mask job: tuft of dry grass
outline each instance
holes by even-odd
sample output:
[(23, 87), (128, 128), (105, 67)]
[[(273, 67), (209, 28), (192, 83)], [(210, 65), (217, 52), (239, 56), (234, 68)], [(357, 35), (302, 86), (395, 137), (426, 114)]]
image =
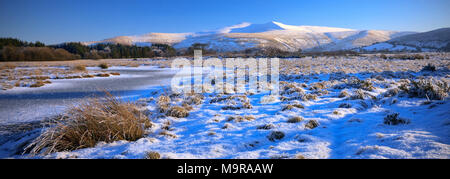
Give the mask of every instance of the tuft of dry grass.
[(290, 110), (294, 108), (294, 106), (290, 105), (285, 105), (282, 109), (282, 111)]
[(138, 67), (142, 65), (139, 63), (132, 63), (127, 66), (132, 67)]
[(19, 80), (15, 82), (14, 85), (15, 87), (19, 87), (23, 85), (22, 84), (20, 80)]
[(81, 77), (86, 78), (94, 78), (95, 76), (94, 75), (86, 74)]
[(302, 100), (306, 101), (313, 100), (317, 100), (318, 98), (319, 97), (315, 94), (307, 94), (303, 96), (302, 99)]
[(38, 80), (40, 81), (35, 82), (34, 84), (30, 85), (31, 88), (35, 88), (44, 86), (45, 85), (44, 81)]
[(108, 69), (109, 67), (110, 66), (106, 63), (102, 63), (97, 66), (100, 67), (102, 69)]
[(250, 100), (247, 96), (243, 95), (230, 95), (232, 96), (223, 97), (219, 96), (210, 100), (211, 105), (213, 103), (227, 102), (226, 103), (226, 105), (221, 108), (224, 110), (233, 110), (248, 109), (252, 109), (253, 107), (250, 102)]
[(211, 130), (208, 134), (208, 136), (215, 136), (216, 134), (216, 132), (212, 131)]
[(300, 154), (297, 154), (295, 157), (295, 159), (307, 159), (304, 155)]
[(289, 118), (287, 122), (290, 123), (296, 123), (300, 122), (304, 120), (302, 117), (296, 116), (295, 117)]
[(319, 82), (312, 84), (312, 86), (310, 88), (310, 90), (318, 90), (325, 89), (326, 88), (326, 84), (323, 82)]
[(368, 91), (372, 91), (376, 88), (373, 86), (373, 84), (370, 80), (366, 79), (368, 80), (361, 81), (360, 84), (360, 88)]
[(170, 133), (167, 131), (163, 131), (158, 134), (164, 136), (165, 136), (173, 138), (177, 138), (178, 136), (174, 134)]
[(291, 104), (284, 106), (282, 109), (282, 111), (290, 110), (294, 108), (304, 109), (304, 106), (300, 104)]
[(194, 109), (191, 105), (184, 103), (182, 103), (182, 107), (186, 109), (188, 111), (190, 111)]
[(320, 124), (315, 120), (312, 120), (308, 121), (308, 122), (305, 126), (305, 128), (312, 129), (313, 129), (319, 126)]
[(349, 94), (346, 90), (342, 90), (339, 95), (338, 97), (341, 98), (349, 97), (350, 95)]
[(231, 124), (227, 123), (225, 123), (223, 127), (220, 129), (227, 129), (231, 127)]
[(285, 134), (283, 132), (279, 131), (272, 131), (267, 137), (270, 141), (274, 142), (276, 140), (280, 140), (285, 137)]
[(229, 116), (227, 119), (228, 122), (234, 121), (237, 122), (252, 121), (256, 119), (255, 117), (251, 115), (246, 115), (248, 116)]
[(275, 125), (271, 124), (266, 124), (264, 125), (258, 126), (257, 129), (267, 130), (275, 128)]
[(160, 113), (166, 113), (169, 109), (171, 100), (169, 96), (166, 96), (162, 95), (158, 97), (157, 102), (157, 107)]
[(184, 99), (183, 103), (190, 105), (198, 105), (203, 103), (204, 96), (201, 94), (188, 94), (186, 98)]
[(52, 82), (48, 80), (43, 81), (44, 84), (51, 84)]
[(448, 82), (443, 80), (439, 80), (431, 78), (432, 79), (421, 79), (414, 81), (413, 81), (409, 84), (409, 88), (406, 89), (406, 91), (409, 95), (409, 97), (413, 97), (426, 98), (430, 100), (444, 100), (447, 96), (448, 98), (448, 94), (450, 91), (450, 86)]
[(37, 75), (39, 76), (32, 76), (28, 79), (42, 80), (46, 80), (51, 78), (48, 76), (41, 76)]
[(351, 99), (364, 99), (368, 96), (366, 92), (365, 91), (361, 89), (357, 89), (355, 92), (355, 94), (351, 96)]
[(161, 157), (159, 153), (158, 152), (150, 151), (148, 152), (146, 152), (145, 157), (145, 159), (160, 159)]
[(289, 95), (294, 93), (303, 94), (305, 93), (303, 89), (300, 87), (298, 87), (293, 84), (286, 84), (283, 88), (282, 92), (281, 93), (282, 95), (287, 94)]
[(395, 96), (399, 93), (399, 89), (397, 88), (392, 88), (394, 89), (390, 89), (386, 91), (383, 95), (385, 96), (383, 97), (391, 97)]
[(291, 105), (297, 108), (304, 109), (304, 106), (301, 104), (293, 104)]
[(393, 114), (388, 114), (384, 119), (384, 124), (391, 125), (405, 124), (409, 124), (410, 122), (410, 120), (403, 118), (399, 117), (399, 113), (391, 113)]
[(94, 147), (99, 141), (110, 142), (122, 140), (134, 141), (145, 136), (145, 129), (152, 125), (147, 116), (133, 103), (124, 102), (120, 101), (109, 93), (107, 91), (105, 100), (96, 99), (92, 99), (85, 103), (70, 109), (65, 117), (58, 121), (56, 125), (48, 129), (44, 132), (29, 145), (25, 148), (33, 155), (38, 154), (47, 154), (62, 151), (69, 151), (83, 148)]
[(81, 64), (79, 64), (75, 66), (74, 65), (73, 70), (78, 71), (86, 71), (86, 66)]
[(183, 107), (179, 106), (175, 106), (171, 107), (167, 112), (166, 115), (169, 116), (179, 118), (183, 118), (188, 116), (189, 114), (188, 110)]

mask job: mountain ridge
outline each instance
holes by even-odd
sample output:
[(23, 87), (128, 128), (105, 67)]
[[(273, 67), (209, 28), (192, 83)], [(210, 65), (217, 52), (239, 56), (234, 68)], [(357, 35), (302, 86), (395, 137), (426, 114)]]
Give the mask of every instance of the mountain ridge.
[(200, 43), (207, 44), (207, 48), (210, 49), (223, 52), (228, 51), (241, 51), (250, 48), (261, 48), (272, 47), (287, 51), (297, 51), (300, 49), (304, 51), (329, 51), (350, 50), (359, 49), (383, 42), (390, 42), (395, 39), (402, 39), (400, 37), (417, 34), (422, 34), (415, 32), (379, 30), (360, 30), (334, 27), (312, 26), (301, 26), (289, 25), (274, 21), (261, 24), (254, 24), (246, 22), (222, 28), (217, 30), (192, 33), (148, 33), (143, 35), (131, 36), (119, 36), (99, 41), (85, 42), (82, 44), (91, 45), (101, 43), (115, 43), (129, 45), (147, 46), (156, 43), (172, 45), (177, 49), (184, 49), (189, 47), (195, 43)]
[(393, 38), (387, 41), (380, 43), (376, 43), (372, 45), (362, 48), (363, 50), (370, 51), (386, 51), (384, 50), (391, 51), (450, 51), (450, 28), (441, 28), (437, 29), (431, 31), (418, 33), (408, 34)]

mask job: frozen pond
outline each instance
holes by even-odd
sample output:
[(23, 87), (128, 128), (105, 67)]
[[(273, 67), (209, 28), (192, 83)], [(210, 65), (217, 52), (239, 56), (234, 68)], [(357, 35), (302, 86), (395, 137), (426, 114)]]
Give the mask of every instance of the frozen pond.
[(96, 77), (98, 78), (77, 79), (52, 80), (52, 84), (46, 85), (39, 88), (28, 88), (22, 87), (0, 92), (0, 124), (27, 122), (45, 119), (47, 117), (59, 114), (64, 111), (66, 107), (77, 103), (88, 97), (94, 97), (104, 95), (104, 90), (111, 92), (112, 94), (120, 97), (125, 100), (131, 100), (141, 96), (145, 96), (149, 89), (158, 86), (165, 86), (170, 84), (171, 78), (175, 75), (176, 71), (168, 69), (164, 69), (148, 66), (142, 66), (137, 68), (127, 67), (111, 67), (106, 71), (119, 72), (121, 76), (114, 76), (106, 78)]

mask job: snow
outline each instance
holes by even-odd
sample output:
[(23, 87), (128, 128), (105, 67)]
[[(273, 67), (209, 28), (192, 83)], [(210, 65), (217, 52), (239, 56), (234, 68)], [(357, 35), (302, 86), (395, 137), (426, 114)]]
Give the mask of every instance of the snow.
[[(158, 117), (152, 116), (152, 122), (156, 125), (148, 131), (149, 135), (134, 142), (120, 141), (109, 143), (99, 143), (96, 147), (77, 150), (69, 152), (59, 152), (42, 157), (48, 158), (143, 158), (147, 151), (156, 151), (164, 158), (295, 158), (299, 153), (307, 158), (450, 158), (450, 104), (448, 100), (431, 102), (436, 106), (424, 105), (425, 99), (398, 97), (390, 97), (377, 100), (367, 99), (366, 100), (337, 98), (342, 89), (329, 89), (330, 93), (320, 97), (316, 100), (307, 101), (295, 100), (290, 103), (302, 104), (305, 108), (301, 109), (296, 108), (288, 111), (280, 111), (286, 103), (276, 99), (266, 93), (259, 93), (247, 96), (253, 108), (237, 110), (225, 110), (221, 108), (229, 103), (210, 103), (211, 99), (217, 98), (216, 94), (206, 92), (203, 104), (193, 106), (194, 108), (186, 118)], [(400, 116), (411, 120), (410, 124), (394, 126), (383, 124), (383, 117), (392, 112), (399, 112)], [(152, 95), (137, 101), (145, 103), (150, 111), (156, 111), (156, 101), (151, 99), (160, 96), (166, 87), (159, 87), (147, 92)], [(326, 74), (321, 74), (311, 81), (296, 79), (291, 82), (311, 84), (320, 80), (327, 81), (330, 76)], [(256, 120), (239, 122), (227, 120), (229, 116), (240, 116), (243, 115), (252, 115)], [(160, 135), (161, 127), (168, 121), (172, 122), (169, 132), (177, 136), (176, 138)], [(280, 140), (271, 141), (266, 137), (273, 131), (282, 131), (286, 136)], [(288, 118), (301, 115), (305, 120), (298, 123), (287, 123)], [(321, 125), (313, 129), (306, 128), (305, 124), (311, 120), (315, 120)], [(369, 93), (373, 95), (379, 95), (387, 90), (376, 84), (377, 89)], [(275, 128), (267, 130), (257, 129), (257, 127), (266, 124), (273, 124)], [(368, 74), (349, 74), (363, 79), (368, 78)], [(339, 108), (340, 103), (350, 103), (351, 108)], [(394, 83), (400, 79), (386, 79), (385, 84)], [(392, 104), (393, 98), (399, 101)], [(350, 93), (356, 89), (349, 88)], [(306, 93), (312, 92), (305, 88)], [(339, 114), (332, 114), (335, 110)]]
[(214, 49), (220, 51), (238, 51), (256, 46), (257, 45), (253, 42), (249, 42), (241, 39), (230, 38), (225, 36), (225, 37), (221, 35), (200, 35), (202, 36), (198, 36), (187, 39), (173, 46), (176, 48), (187, 48), (191, 46), (195, 43), (199, 43), (208, 44), (208, 49)]
[(229, 31), (229, 33), (255, 33), (271, 31), (276, 30), (286, 30), (278, 24), (274, 22), (268, 22), (270, 23), (260, 24), (251, 24), (247, 26), (239, 28), (234, 28)]
[(178, 49), (187, 48), (196, 43), (210, 44), (208, 48), (221, 52), (232, 51), (240, 51), (254, 47), (275, 47), (289, 51), (297, 51), (299, 48), (305, 51), (312, 50), (328, 51), (345, 50), (371, 45), (378, 42), (384, 42), (393, 38), (411, 34), (411, 32), (381, 31), (382, 30), (359, 30), (344, 28), (302, 25), (302, 26), (289, 25), (279, 22), (271, 21), (271, 22), (260, 24), (254, 24), (246, 22), (212, 31), (207, 31), (192, 33), (151, 33), (135, 36), (120, 36), (100, 41), (90, 42), (86, 42), (87, 45), (101, 43), (118, 43), (130, 45), (149, 46), (155, 43), (159, 43), (172, 45)]
[(395, 46), (389, 43), (378, 43), (370, 46), (364, 47), (362, 49), (370, 51), (384, 50), (395, 51), (413, 51), (418, 50), (414, 47), (399, 45), (395, 45)]
[(272, 23), (280, 27), (285, 30), (301, 31), (311, 33), (316, 33), (335, 32), (342, 32), (351, 31), (355, 31), (354, 29), (338, 28), (333, 27), (315, 26), (298, 26), (288, 25), (278, 22), (273, 21)]
[(313, 26), (301, 26), (287, 25), (280, 22), (272, 21), (264, 24), (253, 24), (245, 23), (227, 28), (225, 29), (232, 29), (227, 33), (256, 33), (272, 31), (277, 30), (286, 30), (303, 32), (310, 33), (316, 33), (333, 32), (352, 31), (356, 31), (352, 29), (340, 28), (329, 27)]
[[(167, 70), (169, 69), (160, 68), (159, 66), (141, 65), (140, 66), (129, 68), (131, 67), (125, 66), (112, 66), (107, 69), (109, 71), (117, 71), (124, 70), (131, 71), (148, 70), (153, 70), (162, 71)], [(102, 68), (98, 67), (86, 67), (87, 70), (102, 70)]]
[(154, 43), (171, 44), (179, 43), (180, 42), (184, 40), (189, 36), (194, 35), (191, 33), (148, 33), (148, 34), (133, 36), (120, 36), (100, 41), (85, 42), (82, 44), (87, 45), (93, 45), (101, 43), (119, 43), (128, 45), (149, 46)]
[(219, 30), (218, 32), (221, 33), (229, 33), (234, 29), (244, 28), (250, 26), (251, 24), (252, 23), (244, 22), (243, 23), (227, 27), (224, 28)]

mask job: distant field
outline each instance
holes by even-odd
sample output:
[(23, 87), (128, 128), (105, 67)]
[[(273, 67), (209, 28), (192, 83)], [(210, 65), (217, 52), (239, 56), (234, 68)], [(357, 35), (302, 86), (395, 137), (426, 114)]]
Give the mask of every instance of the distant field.
[[(49, 79), (67, 79), (82, 78), (105, 77), (120, 75), (120, 73), (106, 73), (104, 70), (112, 66), (123, 66), (136, 67), (142, 65), (148, 65), (163, 66), (168, 63), (157, 59), (150, 60), (148, 59), (103, 59), (99, 60), (82, 60), (60, 61), (41, 61), (37, 62), (33, 61), (27, 62), (0, 62), (0, 86), (4, 91), (16, 87), (39, 87), (52, 82)], [(85, 69), (92, 66), (91, 70)]]

